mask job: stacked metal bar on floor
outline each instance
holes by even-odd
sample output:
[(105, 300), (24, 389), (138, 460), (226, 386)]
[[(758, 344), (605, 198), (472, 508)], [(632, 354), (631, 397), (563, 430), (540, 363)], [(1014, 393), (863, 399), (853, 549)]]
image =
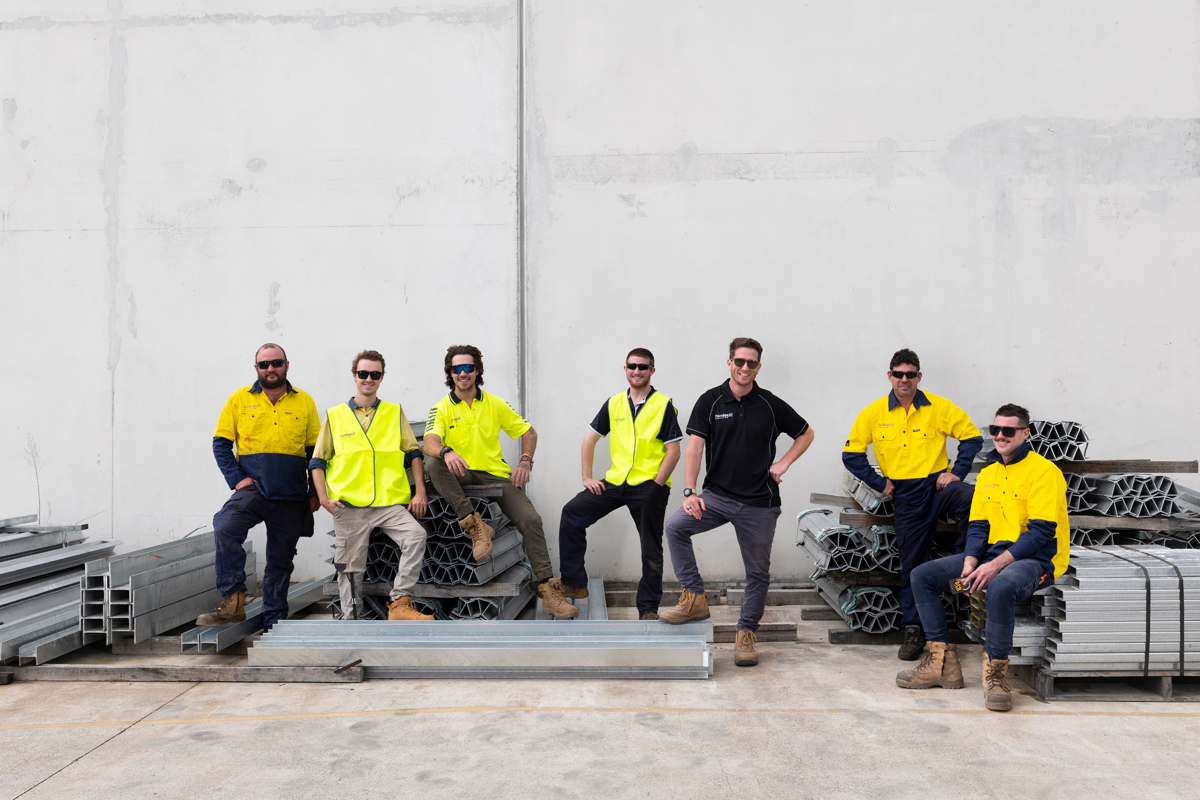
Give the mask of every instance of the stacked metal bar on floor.
[(846, 491), (857, 501), (864, 511), (877, 516), (894, 516), (894, 502), (869, 486), (860, 479), (847, 472), (844, 479)]
[[(246, 621), (218, 626), (195, 627), (181, 634), (182, 653), (219, 652), (258, 632), (263, 627), (263, 601), (259, 598), (245, 605)], [(334, 579), (334, 574), (321, 579), (290, 586), (288, 594), (289, 614), (296, 614), (324, 598), (323, 586), (326, 581)]]
[(58, 526), (36, 524), (37, 514), (0, 520), (0, 663), (17, 660), (21, 663), (42, 663), (79, 648), (84, 644), (80, 629), (80, 590), (86, 561), (113, 553), (118, 541), (86, 542), (85, 524)]
[(879, 585), (878, 573), (897, 574), (900, 564), (894, 529), (890, 526), (872, 525), (864, 534), (854, 527), (837, 523), (837, 515), (827, 509), (810, 509), (798, 515), (797, 543), (814, 562), (814, 570), (811, 575), (823, 599), (842, 616), (851, 629), (874, 633), (882, 633), (898, 628), (901, 618), (899, 603), (894, 587)]
[[(86, 638), (103, 636), (109, 645), (116, 639), (131, 639), (135, 644), (185, 624), (215, 607), (222, 599), (220, 590), (216, 588), (215, 543), (214, 533), (209, 532), (89, 562), (85, 566), (81, 613), (82, 631)], [(246, 542), (246, 591), (254, 592), (256, 559), (251, 543)]]
[(882, 633), (897, 629), (901, 620), (901, 611), (898, 597), (892, 588), (873, 586), (856, 586), (846, 581), (828, 577), (819, 577), (814, 580), (818, 593), (843, 619), (852, 630), (859, 630), (869, 633)]
[[(587, 582), (588, 596), (580, 599), (567, 599), (580, 610), (578, 616), (570, 620), (559, 620), (565, 622), (584, 620), (604, 621), (608, 619), (605, 588), (603, 578), (592, 578)], [(552, 621), (556, 619), (544, 611), (542, 601), (538, 597), (535, 608), (534, 620)], [(530, 591), (536, 594), (536, 587), (530, 584)]]
[[(1049, 630), (1046, 618), (1046, 604), (1053, 587), (1037, 591), (1032, 598), (1014, 607), (1015, 621), (1012, 643), (1008, 658), (1011, 665), (1039, 665), (1044, 663), (1046, 640)], [(972, 641), (986, 645), (986, 591), (980, 594), (949, 596), (966, 598), (966, 613), (962, 613), (963, 606), (959, 606), (960, 611), (958, 625)], [(948, 605), (947, 597), (943, 595), (943, 606)]]
[(670, 626), (660, 622), (580, 620), (568, 625), (538, 621), (461, 621), (447, 622), (284, 621), (275, 626), (247, 651), (250, 666), (340, 666), (360, 662), (369, 678), (588, 678), (707, 679), (712, 673), (712, 659), (708, 644), (712, 639), (712, 621)]
[(1041, 421), (1035, 420), (1030, 423), (1031, 429), (1029, 439), (1031, 448), (1037, 453), (1052, 461), (1076, 461), (1085, 459), (1089, 439), (1081, 423), (1069, 421)]

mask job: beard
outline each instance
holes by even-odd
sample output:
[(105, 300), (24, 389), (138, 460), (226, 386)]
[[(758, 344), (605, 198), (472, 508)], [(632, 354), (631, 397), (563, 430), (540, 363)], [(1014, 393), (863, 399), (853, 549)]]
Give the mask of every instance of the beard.
[(265, 389), (276, 389), (286, 385), (286, 376), (287, 374), (286, 369), (273, 375), (261, 372), (259, 374), (259, 383)]

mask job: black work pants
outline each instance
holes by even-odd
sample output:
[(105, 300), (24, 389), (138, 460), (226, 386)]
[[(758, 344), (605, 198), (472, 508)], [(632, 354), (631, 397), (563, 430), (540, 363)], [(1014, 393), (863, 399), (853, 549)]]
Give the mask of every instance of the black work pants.
[(578, 588), (586, 587), (588, 579), (585, 567), (586, 528), (622, 505), (628, 509), (640, 537), (642, 572), (636, 599), (639, 614), (657, 613), (662, 598), (664, 517), (671, 487), (649, 480), (635, 486), (617, 485), (604, 481), (604, 491), (597, 495), (585, 489), (568, 502), (562, 510), (559, 531), (560, 565), (562, 580), (565, 585)]

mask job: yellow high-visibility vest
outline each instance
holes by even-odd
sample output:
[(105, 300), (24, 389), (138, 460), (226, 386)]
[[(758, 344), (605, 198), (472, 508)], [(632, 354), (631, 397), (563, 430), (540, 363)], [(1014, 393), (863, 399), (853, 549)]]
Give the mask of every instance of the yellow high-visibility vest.
[(401, 447), (401, 409), (398, 404), (380, 401), (366, 432), (349, 406), (344, 403), (329, 409), (328, 416), (334, 451), (328, 462), (326, 473), (327, 492), (330, 499), (358, 507), (378, 507), (406, 504), (410, 501), (412, 492), (405, 470), (405, 454)]
[(658, 392), (651, 393), (634, 419), (627, 392), (621, 392), (610, 398), (608, 406), (610, 425), (610, 451), (612, 466), (604, 478), (611, 484), (638, 485), (656, 477), (666, 453), (666, 446), (659, 436), (665, 412), (672, 399)]

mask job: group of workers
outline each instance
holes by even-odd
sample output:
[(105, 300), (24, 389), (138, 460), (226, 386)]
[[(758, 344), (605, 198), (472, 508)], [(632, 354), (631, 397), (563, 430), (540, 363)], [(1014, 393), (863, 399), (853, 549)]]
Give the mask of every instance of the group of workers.
[[(245, 539), (252, 526), (266, 523), (267, 549), (262, 589), (264, 629), (287, 616), (287, 592), (298, 541), (313, 532), (313, 512), (322, 505), (335, 519), (335, 565), (343, 618), (358, 618), (369, 537), (378, 528), (399, 546), (399, 565), (388, 608), (390, 620), (430, 620), (412, 604), (425, 548), (426, 479), (453, 509), (479, 563), (491, 556), (493, 530), (475, 511), (463, 486), (500, 483), (503, 492), (496, 502), (521, 533), (543, 610), (559, 619), (573, 619), (579, 611), (569, 600), (587, 597), (586, 529), (618, 507), (628, 509), (640, 538), (642, 570), (636, 600), (640, 619), (681, 624), (710, 617), (691, 537), (731, 523), (747, 574), (733, 653), (737, 666), (757, 665), (756, 636), (767, 596), (772, 543), (781, 508), (779, 485), (788, 469), (812, 445), (813, 430), (791, 405), (757, 384), (763, 348), (756, 340), (739, 336), (729, 345), (729, 378), (699, 397), (682, 432), (673, 400), (653, 387), (654, 355), (642, 347), (628, 352), (623, 368), (628, 387), (607, 399), (591, 422), (581, 448), (582, 490), (562, 508), (559, 529), (560, 576), (555, 578), (540, 515), (522, 490), (533, 471), (538, 434), (504, 399), (485, 391), (482, 351), (468, 344), (448, 347), (443, 363), (448, 392), (430, 411), (419, 443), (400, 404), (378, 397), (387, 368), (382, 353), (363, 350), (351, 362), (355, 396), (327, 410), (323, 423), (310, 396), (290, 384), (285, 350), (272, 342), (255, 352), (256, 382), (231, 394), (221, 413), (213, 441), (214, 454), (233, 494), (215, 516), (217, 583), (224, 600), (197, 624), (220, 625), (245, 619)], [(989, 588), (983, 681), (988, 709), (1005, 710), (1012, 706), (1006, 675), (1014, 621), (1013, 607), (1066, 570), (1068, 546), (1065, 481), (1059, 469), (1029, 449), (1029, 414), (1018, 405), (1001, 406), (990, 429), (995, 447), (975, 486), (964, 483), (983, 438), (965, 413), (946, 399), (919, 390), (922, 373), (917, 355), (906, 348), (892, 356), (887, 375), (893, 391), (859, 413), (842, 453), (847, 470), (894, 501), (896, 534), (901, 557), (902, 659), (922, 661), (896, 678), (903, 688), (961, 688), (964, 683), (939, 596), (955, 582), (973, 594)], [(937, 519), (950, 511), (961, 526), (954, 556), (931, 560)], [(681, 586), (678, 604), (661, 612), (664, 536)], [(682, 507), (667, 521), (665, 511), (685, 432), (687, 436)], [(612, 465), (602, 480), (592, 477), (595, 447), (607, 435)], [(499, 432), (520, 440), (521, 455), (515, 467), (504, 461)], [(950, 469), (946, 438), (959, 440), (956, 462)], [(783, 433), (793, 442), (778, 458), (776, 441)], [(873, 446), (879, 473), (867, 461), (867, 446)], [(702, 458), (707, 469), (701, 491), (696, 491)]]

